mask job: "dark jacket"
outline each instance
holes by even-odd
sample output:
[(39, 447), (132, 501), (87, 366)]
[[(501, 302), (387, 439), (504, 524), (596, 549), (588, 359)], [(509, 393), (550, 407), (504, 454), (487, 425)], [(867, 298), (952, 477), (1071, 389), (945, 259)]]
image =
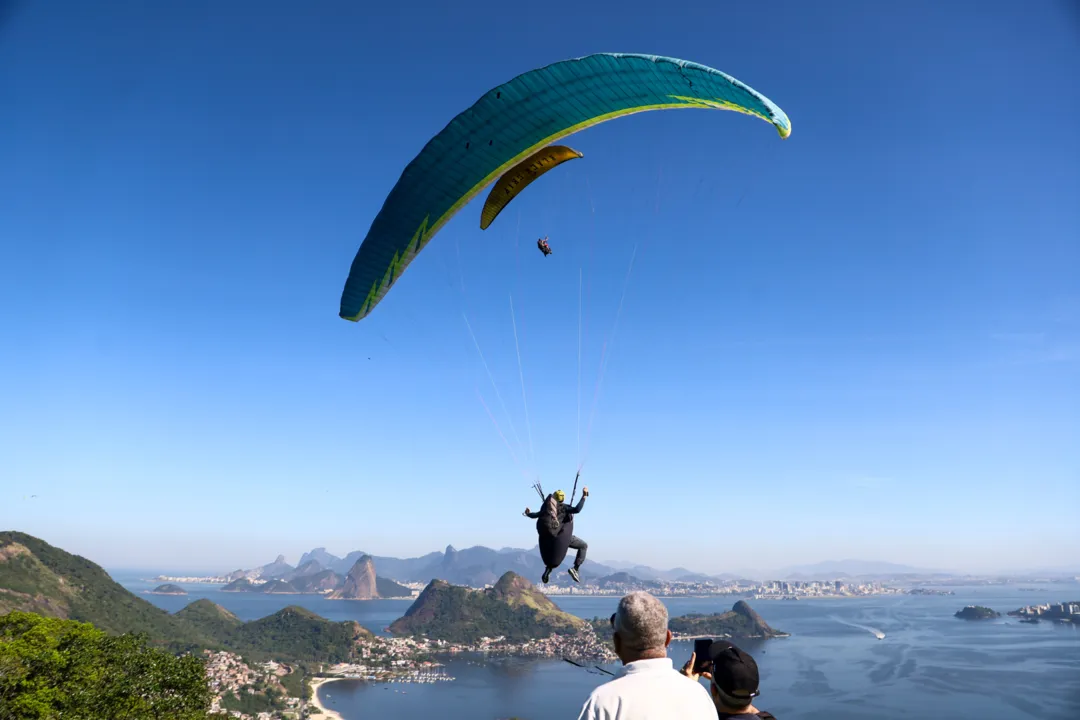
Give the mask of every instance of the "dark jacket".
[(543, 509), (535, 513), (529, 513), (528, 517), (538, 519), (537, 526), (541, 556), (547, 567), (555, 568), (560, 566), (564, 560), (569, 548), (570, 541), (573, 536), (573, 516), (582, 510), (585, 500), (583, 495), (576, 506), (571, 506), (565, 503), (558, 503), (556, 513), (560, 523), (559, 531), (555, 534), (551, 533), (541, 517)]
[[(569, 526), (571, 534), (573, 530), (573, 515), (581, 512), (586, 498), (583, 495), (575, 507), (561, 502), (557, 504), (556, 513), (560, 526), (557, 534), (561, 534), (567, 524)], [(540, 511), (527, 513), (527, 517), (538, 520), (537, 525), (537, 530), (540, 535), (551, 534), (542, 518), (543, 512), (543, 506)]]
[(558, 503), (556, 511), (559, 520), (562, 526), (560, 530), (560, 535), (568, 526), (570, 535), (573, 533), (573, 529), (574, 515), (581, 512), (586, 498), (583, 495), (575, 507), (565, 503)]

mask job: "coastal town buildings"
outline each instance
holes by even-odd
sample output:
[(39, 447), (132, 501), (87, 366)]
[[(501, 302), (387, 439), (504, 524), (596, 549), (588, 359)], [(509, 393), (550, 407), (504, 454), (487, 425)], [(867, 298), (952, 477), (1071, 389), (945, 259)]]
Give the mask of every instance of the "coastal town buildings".
[(631, 582), (606, 583), (602, 586), (590, 584), (567, 586), (558, 585), (545, 587), (545, 594), (551, 596), (620, 596), (636, 590), (646, 590), (660, 597), (742, 596), (757, 599), (778, 599), (852, 597), (863, 597), (877, 595), (901, 594), (910, 591), (876, 582), (857, 583), (840, 580), (800, 581), (775, 581), (760, 583), (734, 581), (724, 584), (707, 582), (651, 581), (636, 580)]
[[(566, 658), (580, 663), (612, 662), (615, 658), (613, 652), (588, 626), (576, 633), (511, 643), (503, 637), (484, 637), (473, 643), (459, 643), (411, 637), (370, 637), (358, 641), (354, 661), (323, 666), (318, 674), (325, 678), (355, 679), (383, 683), (429, 683), (453, 681), (438, 657), (474, 653), (491, 657), (502, 656), (545, 658)], [(287, 720), (300, 717), (310, 703), (291, 697), (284, 699), (285, 708), (257, 714), (247, 714), (234, 710), (226, 711), (222, 703), (225, 695), (255, 694), (260, 688), (275, 687), (284, 692), (279, 679), (296, 670), (286, 664), (273, 662), (250, 665), (235, 653), (206, 651), (204, 655), (209, 683), (215, 694), (212, 712), (225, 712), (237, 720)]]
[(1049, 603), (1026, 606), (1008, 613), (1007, 615), (1031, 619), (1047, 619), (1062, 622), (1080, 623), (1080, 602), (1064, 602), (1060, 603)]

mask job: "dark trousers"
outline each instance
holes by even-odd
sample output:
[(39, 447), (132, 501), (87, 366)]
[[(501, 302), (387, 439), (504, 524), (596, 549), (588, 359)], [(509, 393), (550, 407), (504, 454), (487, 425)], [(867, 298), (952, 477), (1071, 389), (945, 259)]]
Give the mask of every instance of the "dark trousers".
[(577, 550), (576, 557), (574, 563), (574, 568), (580, 568), (585, 560), (588, 545), (585, 541), (576, 536), (572, 536), (569, 544), (569, 548)]

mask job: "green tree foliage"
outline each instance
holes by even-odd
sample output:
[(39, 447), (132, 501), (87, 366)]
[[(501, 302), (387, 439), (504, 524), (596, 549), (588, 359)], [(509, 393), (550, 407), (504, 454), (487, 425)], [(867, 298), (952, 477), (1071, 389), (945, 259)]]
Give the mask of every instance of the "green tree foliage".
[(110, 636), (87, 623), (43, 617), (30, 613), (15, 612), (0, 617), (0, 718), (43, 720), (61, 717), (76, 720), (97, 720), (103, 718), (114, 720), (206, 720), (212, 696), (206, 681), (204, 664), (200, 659), (190, 656), (177, 657), (163, 650), (150, 646), (143, 635)]
[(245, 691), (238, 694), (234, 693), (228, 693), (222, 697), (221, 705), (227, 711), (238, 711), (253, 716), (263, 712), (268, 712), (275, 709), (276, 705), (268, 695), (263, 693), (249, 693)]
[(295, 667), (292, 672), (280, 678), (280, 682), (287, 692), (289, 696), (299, 698), (305, 700), (309, 699), (310, 693), (310, 686), (306, 681), (308, 676), (308, 672), (305, 668)]

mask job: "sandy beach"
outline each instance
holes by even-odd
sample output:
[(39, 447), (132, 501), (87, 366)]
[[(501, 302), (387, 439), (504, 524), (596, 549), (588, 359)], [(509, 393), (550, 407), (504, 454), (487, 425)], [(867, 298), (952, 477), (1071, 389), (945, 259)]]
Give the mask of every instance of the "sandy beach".
[(322, 714), (320, 717), (335, 720), (344, 720), (340, 714), (327, 708), (320, 702), (317, 691), (320, 686), (341, 679), (339, 678), (313, 678), (310, 682), (312, 693), (310, 704), (320, 710)]

